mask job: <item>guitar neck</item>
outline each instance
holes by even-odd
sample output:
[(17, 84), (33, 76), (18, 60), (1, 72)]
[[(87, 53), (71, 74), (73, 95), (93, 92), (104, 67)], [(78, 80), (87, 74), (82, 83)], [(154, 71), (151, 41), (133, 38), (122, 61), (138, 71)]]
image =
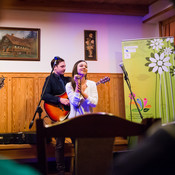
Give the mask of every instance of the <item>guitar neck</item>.
[(97, 85), (101, 84), (100, 80), (99, 82), (96, 82), (96, 86)]
[(101, 81), (96, 82), (96, 85), (103, 84), (111, 80), (110, 79), (109, 77), (106, 77), (100, 80)]

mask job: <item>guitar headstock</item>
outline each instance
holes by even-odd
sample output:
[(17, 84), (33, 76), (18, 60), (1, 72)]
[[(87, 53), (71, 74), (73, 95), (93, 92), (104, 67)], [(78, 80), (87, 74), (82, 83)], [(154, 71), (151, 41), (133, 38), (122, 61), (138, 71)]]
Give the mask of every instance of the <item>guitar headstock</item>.
[(110, 77), (105, 77), (99, 81), (101, 82), (99, 83), (103, 84), (109, 81), (110, 81)]

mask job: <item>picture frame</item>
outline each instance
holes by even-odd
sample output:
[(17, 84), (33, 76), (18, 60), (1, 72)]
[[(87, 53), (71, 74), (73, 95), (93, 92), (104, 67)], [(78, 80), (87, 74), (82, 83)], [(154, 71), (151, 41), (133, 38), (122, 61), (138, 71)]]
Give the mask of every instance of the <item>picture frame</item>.
[(40, 61), (40, 29), (36, 28), (23, 28), (5, 27), (0, 27), (0, 60), (12, 60), (31, 61)]
[(97, 53), (96, 49), (97, 51), (96, 46), (96, 33), (98, 33), (94, 30), (84, 30), (84, 48), (85, 56), (85, 60), (90, 61), (97, 61), (97, 55), (96, 51)]

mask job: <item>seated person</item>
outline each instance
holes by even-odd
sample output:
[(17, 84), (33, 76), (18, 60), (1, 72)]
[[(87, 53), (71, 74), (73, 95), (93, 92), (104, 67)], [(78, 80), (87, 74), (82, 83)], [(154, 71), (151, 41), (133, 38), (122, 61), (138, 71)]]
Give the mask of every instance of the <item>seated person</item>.
[(168, 125), (156, 130), (152, 135), (147, 138), (141, 143), (133, 150), (114, 157), (113, 175), (162, 175), (160, 174), (174, 175), (175, 173), (175, 167), (174, 169), (175, 163), (175, 125)]

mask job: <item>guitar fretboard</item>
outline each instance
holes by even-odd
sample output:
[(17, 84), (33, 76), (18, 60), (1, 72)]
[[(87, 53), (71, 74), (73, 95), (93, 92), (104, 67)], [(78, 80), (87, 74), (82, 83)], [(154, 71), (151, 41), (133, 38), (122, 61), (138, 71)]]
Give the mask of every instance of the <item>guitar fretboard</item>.
[(109, 77), (106, 77), (100, 80), (101, 81), (96, 82), (96, 85), (103, 84), (111, 80), (110, 79)]
[(101, 83), (101, 82), (97, 82), (96, 85), (102, 84)]

